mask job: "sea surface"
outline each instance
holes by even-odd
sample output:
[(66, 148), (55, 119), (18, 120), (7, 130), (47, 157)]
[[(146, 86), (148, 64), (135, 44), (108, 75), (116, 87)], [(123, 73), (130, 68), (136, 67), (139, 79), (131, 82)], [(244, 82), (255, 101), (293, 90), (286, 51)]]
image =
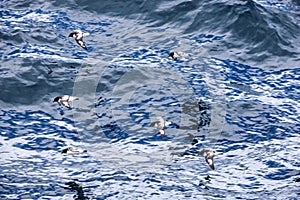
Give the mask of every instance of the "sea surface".
[[(48, 1), (42, 0), (0, 0), (0, 188), (0, 199), (214, 199), (300, 199), (300, 166), (300, 2), (296, 0), (189, 0), (133, 0), (129, 1), (65, 0)], [(200, 153), (203, 148), (211, 148), (224, 154), (214, 157), (215, 170), (211, 170)], [(161, 137), (151, 123), (160, 116), (173, 123), (165, 129), (166, 137)], [(91, 34), (83, 39), (89, 50), (82, 49), (74, 39), (67, 37), (71, 32), (78, 29)], [(53, 101), (54, 97), (62, 95), (74, 95), (80, 99), (71, 103), (71, 110)], [(188, 58), (173, 59), (168, 56), (171, 51), (180, 51), (190, 54)], [(77, 148), (88, 152), (77, 154), (61, 154), (62, 150), (68, 147)]]

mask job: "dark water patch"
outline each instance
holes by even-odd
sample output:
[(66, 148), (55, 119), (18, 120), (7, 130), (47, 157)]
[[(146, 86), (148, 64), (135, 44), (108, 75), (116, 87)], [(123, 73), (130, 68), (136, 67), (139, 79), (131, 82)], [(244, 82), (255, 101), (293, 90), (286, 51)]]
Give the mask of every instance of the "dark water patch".
[(138, 112), (132, 112), (131, 111), (130, 116), (134, 122), (138, 124), (144, 119), (149, 119), (150, 113), (145, 112), (145, 110), (141, 109), (143, 110), (141, 110)]
[(262, 185), (261, 183), (260, 185), (258, 181), (255, 181), (249, 185), (243, 184), (238, 184), (241, 188), (246, 189), (259, 189), (263, 186)]
[(270, 160), (265, 163), (269, 168), (277, 168), (286, 167), (280, 163), (273, 161)]
[[(187, 13), (192, 13), (193, 11), (198, 9), (197, 8), (198, 6), (196, 2), (190, 1), (186, 1), (177, 4), (177, 2), (167, 4), (168, 3), (162, 3), (155, 12), (152, 13), (153, 15), (154, 16), (147, 20), (154, 23), (153, 24), (152, 26), (157, 27), (161, 26), (167, 23), (168, 23), (181, 26), (185, 23), (189, 23), (189, 21), (193, 18)], [(154, 19), (156, 20), (154, 22), (153, 18)], [(164, 8), (164, 4), (166, 4)]]
[(103, 126), (101, 126), (101, 129), (106, 137), (110, 139), (115, 142), (117, 142), (121, 139), (124, 139), (128, 137), (128, 134), (123, 130), (116, 124), (107, 124)]
[(295, 130), (300, 129), (291, 124), (286, 124), (281, 126), (275, 124), (279, 121), (275, 121), (271, 119), (273, 118), (267, 118), (264, 116), (258, 116), (256, 122), (254, 126), (256, 128), (253, 128), (253, 124), (252, 122), (248, 123), (247, 119), (242, 117), (236, 122), (230, 122), (230, 124), (239, 124), (238, 126), (243, 130), (239, 131), (235, 131), (236, 134), (240, 134), (249, 142), (263, 141), (267, 140), (276, 139), (281, 139), (292, 136), (289, 134)]
[(300, 7), (300, 2), (296, 0), (288, 1), (284, 2), (280, 0), (272, 0), (270, 1), (255, 1), (259, 4), (260, 4), (265, 7), (269, 8), (273, 8), (288, 12), (299, 11)]
[(218, 144), (219, 146), (223, 146), (227, 147), (221, 150), (221, 151), (225, 153), (230, 151), (239, 150), (244, 150), (248, 148), (249, 148), (249, 146), (244, 144), (242, 144), (239, 142), (234, 142), (230, 140), (226, 139), (221, 139), (223, 140), (218, 140)]
[(174, 190), (180, 192), (186, 192), (190, 190), (185, 188), (184, 187), (175, 185), (170, 185), (172, 186), (162, 186), (160, 187), (160, 191), (170, 191)]
[[(66, 192), (60, 189), (59, 185), (56, 182), (56, 180), (49, 180), (49, 179), (36, 174), (32, 173), (32, 168), (26, 172), (8, 173), (6, 172), (0, 179), (6, 184), (1, 184), (1, 196), (5, 199), (30, 199), (41, 198), (47, 196), (50, 198), (52, 196), (60, 197), (64, 196)], [(16, 190), (19, 193), (15, 193)], [(44, 191), (42, 193), (38, 191)]]
[[(299, 26), (295, 18), (291, 17), (289, 13), (281, 12), (280, 13), (267, 9), (260, 5), (252, 1), (243, 1), (245, 2), (233, 3), (218, 2), (210, 3), (206, 2), (201, 5), (202, 11), (196, 14), (193, 21), (186, 30), (187, 33), (198, 31), (199, 32), (207, 32), (218, 33), (226, 36), (226, 40), (221, 41), (217, 44), (212, 46), (206, 46), (212, 49), (216, 49), (219, 52), (227, 51), (226, 49), (234, 50), (237, 54), (235, 55), (241, 60), (252, 60), (260, 63), (271, 58), (271, 56), (286, 58), (291, 57), (296, 61), (299, 56), (299, 52), (296, 48), (297, 40), (299, 36), (298, 32)], [(211, 50), (209, 51), (214, 55), (215, 53)]]
[(97, 199), (102, 200), (104, 200), (110, 197), (116, 196), (121, 192), (114, 192), (112, 193), (98, 196)]
[[(51, 102), (54, 97), (50, 97), (47, 95), (56, 91), (61, 94), (70, 94), (73, 86), (72, 78), (74, 78), (76, 74), (68, 72), (68, 68), (72, 63), (54, 63), (42, 61), (36, 61), (24, 58), (20, 60), (18, 59), (14, 62), (8, 61), (9, 62), (4, 62), (3, 67), (8, 73), (1, 75), (3, 77), (1, 81), (3, 85), (1, 92), (1, 100), (8, 103), (16, 105), (29, 105), (42, 103), (43, 101), (47, 101)], [(21, 61), (20, 67), (14, 66), (16, 61)], [(52, 70), (51, 74), (49, 74), (49, 70)], [(10, 95), (12, 91), (15, 95)], [(64, 82), (61, 80), (67, 80)], [(21, 89), (15, 89), (17, 88), (23, 88)], [(10, 69), (14, 68), (15, 70)]]
[(108, 3), (101, 3), (100, 5), (98, 1), (83, 1), (77, 2), (78, 6), (79, 6), (86, 10), (100, 14), (103, 14), (115, 16), (120, 16), (129, 18), (137, 18), (134, 16), (140, 16), (137, 14), (147, 13), (147, 12), (152, 10), (153, 6), (157, 6), (159, 2), (160, 1), (153, 1), (152, 3), (139, 1), (139, 0), (131, 2), (126, 2), (118, 0), (113, 2), (113, 4), (106, 2)]
[(279, 169), (274, 172), (264, 175), (265, 178), (273, 180), (282, 180), (287, 179), (291, 177), (294, 177), (297, 172), (295, 170), (291, 169), (286, 169), (287, 168), (283, 169)]
[[(33, 140), (37, 140), (37, 144), (34, 142), (37, 148), (44, 146), (47, 148), (54, 148), (56, 145), (61, 146), (61, 141), (57, 141), (51, 138), (48, 145), (42, 144), (48, 140), (47, 138), (39, 137), (43, 135), (59, 136), (63, 138), (67, 138), (72, 139), (75, 141), (79, 140), (78, 136), (76, 133), (74, 126), (72, 126), (73, 122), (65, 117), (62, 121), (54, 118), (54, 117), (42, 111), (25, 111), (24, 113), (13, 110), (6, 111), (2, 109), (2, 120), (0, 121), (3, 126), (2, 131), (2, 135), (9, 139), (27, 136), (29, 141)], [(54, 145), (50, 145), (53, 141)]]
[(225, 37), (225, 35), (219, 35), (205, 34), (204, 33), (194, 36), (193, 35), (191, 39), (196, 40), (194, 41), (200, 44), (209, 43), (213, 43), (214, 41), (223, 40)]
[(42, 138), (44, 137), (32, 138), (28, 137), (21, 143), (15, 143), (13, 146), (18, 148), (30, 151), (38, 151), (36, 152), (51, 150), (57, 150), (58, 147), (62, 147), (66, 145), (62, 142), (64, 141), (57, 141), (56, 139)]

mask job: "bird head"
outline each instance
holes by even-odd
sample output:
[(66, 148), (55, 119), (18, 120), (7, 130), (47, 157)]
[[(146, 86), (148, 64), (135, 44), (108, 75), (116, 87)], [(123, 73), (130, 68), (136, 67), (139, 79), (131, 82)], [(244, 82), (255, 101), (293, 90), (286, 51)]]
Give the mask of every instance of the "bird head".
[(165, 121), (165, 126), (169, 126), (170, 125), (174, 123), (171, 121)]
[(174, 54), (176, 53), (172, 52), (169, 54), (169, 57), (173, 58), (174, 60), (178, 59), (174, 57)]
[(53, 101), (54, 102), (58, 102), (59, 101), (61, 97), (55, 97)]

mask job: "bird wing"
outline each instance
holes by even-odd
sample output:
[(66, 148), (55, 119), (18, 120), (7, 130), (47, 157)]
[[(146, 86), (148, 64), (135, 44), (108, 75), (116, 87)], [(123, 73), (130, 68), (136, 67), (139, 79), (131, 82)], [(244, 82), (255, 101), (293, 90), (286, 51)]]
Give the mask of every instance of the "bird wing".
[(188, 56), (190, 55), (183, 52), (177, 52), (178, 56), (184, 58), (190, 57)]
[(90, 36), (92, 34), (88, 33), (83, 33), (83, 37)]
[(75, 37), (73, 36), (77, 33), (71, 32), (73, 33), (70, 33), (68, 37)]
[(68, 101), (80, 100), (79, 99), (78, 97), (70, 96), (69, 97)]
[(61, 104), (66, 107), (69, 108), (70, 108), (70, 105), (68, 101), (61, 101)]
[(202, 155), (203, 157), (203, 155), (209, 153), (207, 152), (214, 151), (210, 148), (206, 148), (204, 149), (203, 149), (199, 152), (201, 156)]
[(70, 97), (69, 95), (63, 95), (62, 97), (61, 95), (61, 100), (59, 101), (68, 101)]
[(170, 121), (165, 121), (165, 126), (168, 126), (172, 124), (172, 122)]
[(84, 40), (76, 40), (76, 41), (83, 49), (87, 50), (87, 47), (83, 41)]
[(217, 152), (216, 151), (215, 156), (219, 155), (223, 155), (223, 153), (221, 152)]
[(155, 121), (151, 123), (150, 126), (153, 127), (157, 127), (158, 125), (158, 121)]
[(54, 102), (59, 102), (62, 97), (63, 96), (57, 96), (59, 97), (55, 97), (53, 101)]
[(213, 158), (208, 158), (206, 157), (205, 159), (207, 163), (210, 167), (213, 171), (215, 169), (213, 161)]
[(166, 136), (165, 132), (162, 128), (161, 130), (159, 130), (160, 135), (162, 136)]

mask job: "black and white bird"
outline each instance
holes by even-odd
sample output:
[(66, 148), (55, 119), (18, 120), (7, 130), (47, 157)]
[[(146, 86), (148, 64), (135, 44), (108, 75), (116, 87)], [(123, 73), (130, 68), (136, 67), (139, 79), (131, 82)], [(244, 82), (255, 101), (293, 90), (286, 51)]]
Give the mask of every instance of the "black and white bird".
[(169, 58), (170, 57), (175, 60), (177, 60), (177, 58), (188, 58), (190, 55), (183, 52), (177, 51), (173, 51), (169, 54)]
[(70, 33), (68, 37), (72, 37), (76, 39), (75, 40), (83, 49), (87, 50), (87, 47), (83, 41), (83, 37), (88, 36), (91, 34), (89, 33), (84, 33), (80, 30), (75, 30), (71, 33)]
[(156, 127), (159, 132), (161, 136), (166, 136), (165, 131), (164, 132), (165, 127), (170, 125), (173, 123), (171, 122), (166, 121), (161, 117), (157, 117), (156, 121), (153, 122), (152, 121), (151, 126)]
[(66, 147), (68, 148), (63, 149), (61, 153), (64, 154), (78, 154), (87, 152), (87, 150), (79, 149), (71, 147)]
[(209, 190), (209, 189), (204, 183), (200, 181), (198, 185), (200, 187), (203, 189)]
[(214, 150), (210, 148), (207, 148), (200, 151), (201, 156), (202, 155), (205, 156), (205, 159), (207, 163), (212, 170), (215, 170), (215, 168), (213, 160), (214, 156), (220, 155), (224, 154), (220, 152), (215, 152)]
[(77, 97), (66, 95), (62, 95), (64, 96), (59, 96), (54, 98), (53, 102), (58, 102), (62, 104), (64, 106), (68, 108), (71, 108), (69, 103), (70, 101), (79, 100), (79, 98)]

